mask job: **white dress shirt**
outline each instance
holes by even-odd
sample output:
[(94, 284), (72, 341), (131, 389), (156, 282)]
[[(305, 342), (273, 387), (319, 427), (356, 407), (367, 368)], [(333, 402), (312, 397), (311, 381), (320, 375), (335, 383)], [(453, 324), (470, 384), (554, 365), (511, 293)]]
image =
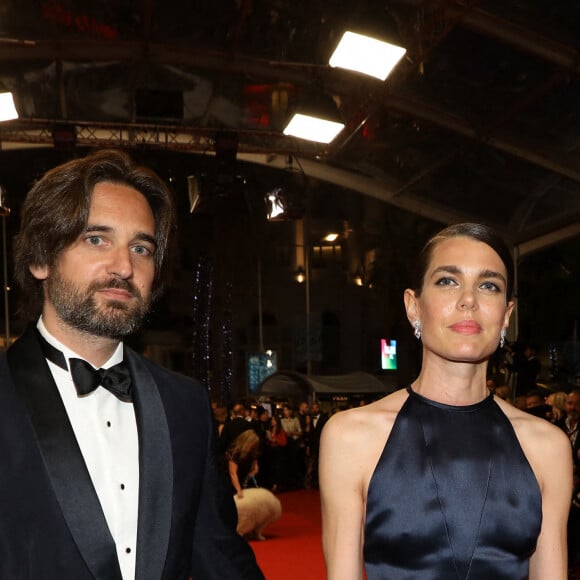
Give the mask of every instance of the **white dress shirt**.
[[(123, 580), (134, 580), (135, 574), (139, 484), (139, 452), (137, 428), (133, 404), (121, 401), (102, 387), (83, 397), (78, 396), (69, 371), (63, 369), (52, 362), (47, 361), (57, 386), (111, 533), (115, 543)], [(69, 358), (82, 358), (57, 340), (48, 332), (40, 318), (37, 325), (39, 331), (48, 342), (63, 353), (68, 362)], [(123, 361), (123, 346), (122, 342), (102, 368), (107, 368)]]

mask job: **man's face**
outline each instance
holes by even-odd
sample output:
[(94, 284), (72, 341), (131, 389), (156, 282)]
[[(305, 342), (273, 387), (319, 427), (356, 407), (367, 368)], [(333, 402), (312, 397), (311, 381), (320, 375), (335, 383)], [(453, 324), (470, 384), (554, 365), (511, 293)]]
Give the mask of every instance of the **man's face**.
[(545, 404), (541, 396), (537, 395), (527, 396), (526, 408), (532, 408), (540, 406)]
[(87, 226), (76, 241), (62, 251), (54, 267), (31, 267), (32, 274), (45, 283), (45, 302), (43, 310), (43, 318), (49, 330), (71, 328), (91, 335), (112, 338), (120, 338), (136, 330), (149, 309), (151, 300), (151, 289), (155, 272), (155, 221), (150, 207), (144, 196), (129, 186), (105, 182), (96, 185), (93, 191)]
[(572, 392), (567, 396), (566, 405), (566, 412), (568, 417), (573, 421), (578, 421), (580, 418), (580, 393)]
[(320, 409), (318, 404), (317, 403), (313, 403), (311, 407), (311, 414), (315, 416), (319, 414), (320, 413)]

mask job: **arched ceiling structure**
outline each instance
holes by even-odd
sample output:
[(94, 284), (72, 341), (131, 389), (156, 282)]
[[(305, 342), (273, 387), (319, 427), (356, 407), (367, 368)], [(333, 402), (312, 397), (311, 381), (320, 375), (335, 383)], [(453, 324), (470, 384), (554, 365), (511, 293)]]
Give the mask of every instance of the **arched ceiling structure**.
[[(523, 254), (580, 234), (580, 87), (579, 6), (577, 1), (513, 0), (392, 0), (291, 2), (286, 0), (75, 0), (12, 0), (0, 6), (0, 87), (14, 92), (21, 119), (0, 124), (1, 149), (5, 151), (26, 147), (117, 145), (213, 154), (218, 135), (235, 136), (237, 159), (285, 170), (293, 159), (308, 176), (354, 190), (445, 224), (463, 219), (483, 221), (495, 225)], [(353, 5), (366, 7), (380, 21), (394, 22), (408, 54), (385, 83), (328, 66), (327, 60), (352, 14)], [(283, 136), (281, 129), (290, 109), (301, 94), (314, 89), (330, 94), (338, 105), (347, 127), (330, 146), (321, 146)]]

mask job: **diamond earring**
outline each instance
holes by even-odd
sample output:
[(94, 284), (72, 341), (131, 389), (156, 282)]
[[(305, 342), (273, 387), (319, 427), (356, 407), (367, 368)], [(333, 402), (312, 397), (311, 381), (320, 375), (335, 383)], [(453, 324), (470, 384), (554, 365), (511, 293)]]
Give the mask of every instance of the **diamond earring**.
[(414, 331), (414, 336), (419, 340), (421, 337), (421, 323), (419, 320), (415, 320), (413, 323)]
[(502, 328), (500, 332), (500, 336), (499, 347), (502, 348), (504, 347), (505, 343), (506, 333), (507, 333), (505, 328)]

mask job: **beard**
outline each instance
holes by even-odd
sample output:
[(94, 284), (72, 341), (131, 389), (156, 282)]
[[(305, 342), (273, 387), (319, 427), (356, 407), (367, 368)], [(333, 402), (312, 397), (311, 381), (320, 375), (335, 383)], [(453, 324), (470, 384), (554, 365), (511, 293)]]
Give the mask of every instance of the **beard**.
[[(137, 330), (150, 308), (150, 301), (144, 299), (141, 293), (130, 281), (113, 278), (104, 282), (93, 282), (83, 289), (64, 277), (56, 269), (46, 281), (47, 298), (52, 304), (61, 320), (73, 328), (88, 334), (107, 338), (120, 339), (132, 333)], [(99, 306), (94, 295), (100, 290), (108, 288), (123, 289), (131, 294), (136, 300), (129, 304), (121, 301), (109, 300), (104, 304)]]

